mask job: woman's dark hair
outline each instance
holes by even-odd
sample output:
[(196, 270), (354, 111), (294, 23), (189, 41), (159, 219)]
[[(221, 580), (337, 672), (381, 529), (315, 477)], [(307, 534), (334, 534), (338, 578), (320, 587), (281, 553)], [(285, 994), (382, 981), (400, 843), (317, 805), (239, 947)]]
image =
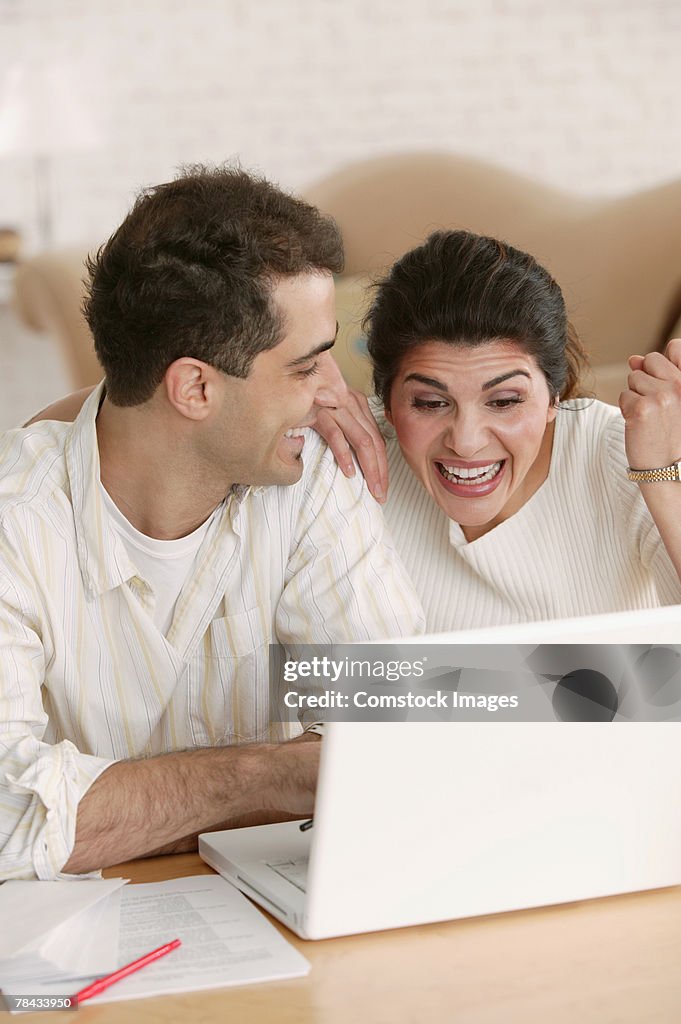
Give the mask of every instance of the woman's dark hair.
[(84, 313), (94, 336), (95, 350), (105, 372), (108, 398), (119, 407), (147, 402), (161, 382), (169, 364), (181, 357), (195, 357), (234, 377), (247, 377), (254, 357), (280, 342), (284, 326), (270, 295), (277, 277), (320, 271), (341, 272), (343, 264), (342, 242), (336, 223), (311, 206), (264, 180), (235, 167), (189, 168), (179, 179), (144, 191), (120, 227), (87, 264), (90, 278)]
[(387, 276), (376, 284), (373, 302), (363, 322), (373, 363), (375, 391), (389, 409), (391, 387), (405, 354), (415, 346), (432, 340), (473, 347), (495, 340), (512, 340), (535, 358), (546, 379), (553, 398), (563, 400), (579, 396), (580, 377), (587, 364), (586, 354), (568, 319), (561, 290), (549, 273), (530, 255), (499, 240), (462, 230), (433, 232), (423, 244), (400, 257)]

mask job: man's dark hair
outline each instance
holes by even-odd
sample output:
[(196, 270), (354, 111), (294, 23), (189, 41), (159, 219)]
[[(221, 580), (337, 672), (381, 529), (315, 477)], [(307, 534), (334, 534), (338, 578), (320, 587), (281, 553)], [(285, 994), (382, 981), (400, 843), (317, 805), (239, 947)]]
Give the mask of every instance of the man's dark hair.
[(568, 319), (562, 291), (550, 274), (530, 255), (502, 241), (463, 230), (435, 231), (424, 243), (403, 255), (376, 287), (374, 300), (363, 324), (368, 337), (368, 350), (373, 362), (375, 391), (389, 409), (391, 388), (404, 356), (414, 347), (433, 340), (457, 345), (474, 346), (497, 340), (513, 340), (535, 359), (546, 379), (553, 398), (563, 400), (580, 395), (580, 377), (587, 364), (586, 354)]
[(278, 278), (319, 271), (341, 272), (343, 264), (342, 240), (335, 222), (298, 198), (288, 195), (271, 183), (235, 167), (188, 167), (178, 179), (143, 191), (120, 227), (88, 262), (89, 286), (83, 310), (94, 337), (95, 349), (105, 373), (108, 398), (119, 407), (141, 404), (152, 396), (170, 364), (179, 357), (195, 357), (234, 377), (247, 377), (255, 356), (281, 342), (285, 327), (272, 300), (272, 288)]

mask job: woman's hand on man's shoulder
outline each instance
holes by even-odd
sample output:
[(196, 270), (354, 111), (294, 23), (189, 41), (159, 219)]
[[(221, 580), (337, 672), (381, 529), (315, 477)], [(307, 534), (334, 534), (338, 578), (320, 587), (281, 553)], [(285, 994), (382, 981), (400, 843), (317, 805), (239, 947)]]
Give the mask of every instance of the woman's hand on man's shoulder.
[(372, 413), (366, 396), (361, 392), (349, 388), (347, 401), (344, 406), (333, 409), (326, 407), (320, 410), (312, 427), (326, 440), (345, 476), (354, 476), (355, 468), (352, 456), (353, 450), (371, 494), (382, 504), (386, 499), (388, 484), (388, 473), (385, 443)]

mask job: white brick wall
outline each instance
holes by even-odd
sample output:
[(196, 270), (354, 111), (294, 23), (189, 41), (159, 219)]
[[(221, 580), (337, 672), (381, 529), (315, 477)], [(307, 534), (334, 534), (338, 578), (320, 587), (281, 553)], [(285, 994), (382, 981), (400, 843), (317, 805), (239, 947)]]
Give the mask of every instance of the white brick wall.
[[(479, 156), (582, 193), (616, 194), (681, 175), (681, 3), (677, 0), (390, 0), (65, 0), (0, 0), (0, 77), (11, 61), (70, 66), (97, 117), (104, 140), (97, 152), (55, 155), (53, 166), (57, 242), (103, 238), (122, 216), (137, 185), (168, 179), (178, 163), (197, 160), (218, 161), (238, 153), (245, 165), (258, 167), (295, 189), (349, 160), (399, 149), (440, 148)], [(35, 237), (32, 183), (27, 160), (0, 158), (0, 223), (16, 224)]]

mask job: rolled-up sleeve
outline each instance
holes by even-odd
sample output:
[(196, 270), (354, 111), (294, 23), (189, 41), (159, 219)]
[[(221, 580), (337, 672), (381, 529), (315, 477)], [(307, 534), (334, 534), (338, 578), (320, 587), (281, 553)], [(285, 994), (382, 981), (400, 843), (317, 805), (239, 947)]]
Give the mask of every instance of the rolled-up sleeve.
[(70, 740), (51, 743), (43, 741), (49, 722), (42, 701), (45, 661), (44, 650), (39, 628), (17, 586), (5, 575), (0, 575), (0, 880), (15, 878), (54, 879), (69, 858), (74, 845), (78, 804), (91, 785), (113, 761), (81, 753)]

